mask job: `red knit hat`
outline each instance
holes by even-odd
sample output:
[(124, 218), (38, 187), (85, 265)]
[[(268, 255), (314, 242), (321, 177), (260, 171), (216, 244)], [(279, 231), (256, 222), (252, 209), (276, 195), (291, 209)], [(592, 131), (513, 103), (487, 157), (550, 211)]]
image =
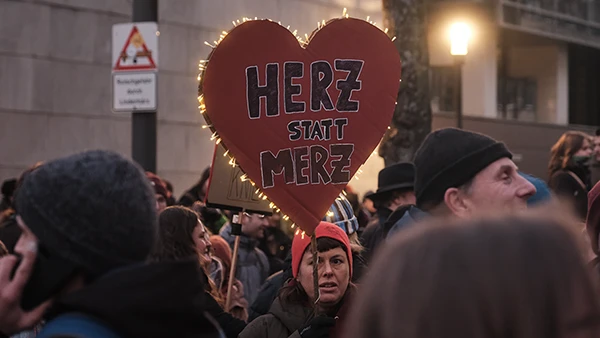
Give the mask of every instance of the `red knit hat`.
[[(346, 252), (349, 263), (349, 267), (350, 279), (352, 276), (352, 263), (353, 265), (351, 248), (349, 239), (346, 233), (339, 227), (331, 223), (325, 222), (320, 222), (320, 224), (316, 227), (315, 232), (317, 239), (324, 237), (334, 239), (342, 243), (346, 248)], [(292, 245), (292, 270), (294, 278), (297, 277), (301, 261), (305, 251), (310, 245), (311, 237), (307, 235), (296, 235), (293, 240)]]
[(155, 193), (161, 195), (166, 199), (170, 198), (170, 193), (166, 187), (166, 186), (162, 179), (157, 175), (151, 172), (146, 172), (146, 175), (155, 191)]

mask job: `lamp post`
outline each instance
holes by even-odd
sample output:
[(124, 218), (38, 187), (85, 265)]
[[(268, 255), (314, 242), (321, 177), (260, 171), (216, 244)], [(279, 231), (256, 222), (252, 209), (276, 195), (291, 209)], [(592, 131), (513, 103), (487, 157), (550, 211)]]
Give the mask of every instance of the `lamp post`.
[(468, 45), (471, 34), (471, 30), (468, 24), (461, 22), (455, 22), (450, 27), (450, 40), (451, 44), (450, 53), (453, 57), (456, 75), (456, 110), (457, 128), (462, 129), (463, 125), (462, 116), (463, 115), (462, 108), (462, 67), (465, 61), (466, 56), (468, 53)]

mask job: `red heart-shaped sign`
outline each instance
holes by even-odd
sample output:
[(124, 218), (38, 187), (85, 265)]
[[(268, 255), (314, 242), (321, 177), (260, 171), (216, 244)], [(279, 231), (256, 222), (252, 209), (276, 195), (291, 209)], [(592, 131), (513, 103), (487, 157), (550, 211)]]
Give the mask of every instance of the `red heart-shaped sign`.
[(298, 39), (284, 27), (268, 20), (248, 21), (232, 29), (213, 51), (204, 73), (202, 87), (207, 120), (243, 170), (270, 199), (299, 226), (308, 233), (312, 232), (340, 192), (375, 149), (390, 122), (394, 109), (400, 78), (400, 57), (393, 44), (384, 32), (366, 21), (350, 18), (331, 20), (315, 33), (305, 48), (300, 45)]

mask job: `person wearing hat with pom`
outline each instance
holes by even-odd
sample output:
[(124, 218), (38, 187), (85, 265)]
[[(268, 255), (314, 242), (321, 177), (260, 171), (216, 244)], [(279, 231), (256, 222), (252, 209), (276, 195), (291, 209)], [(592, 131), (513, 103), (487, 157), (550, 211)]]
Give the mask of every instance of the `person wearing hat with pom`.
[(519, 174), (518, 169), (512, 159), (512, 154), (503, 143), (482, 134), (454, 128), (445, 128), (430, 133), (425, 139), (415, 155), (414, 164), (416, 169), (415, 184), (416, 206), (411, 207), (400, 215), (392, 215), (389, 220), (397, 219), (389, 231), (390, 235), (428, 216), (469, 218), (491, 212), (510, 212), (527, 208), (527, 200), (536, 193), (536, 187)]
[(415, 203), (414, 185), (415, 173), (415, 169), (413, 164), (408, 162), (401, 162), (382, 169), (378, 175), (378, 188), (376, 192), (364, 196), (372, 201), (376, 209), (376, 214), (366, 228), (361, 237), (361, 243), (366, 247), (363, 256), (368, 262), (379, 245), (387, 235), (390, 227), (386, 227), (386, 221), (395, 210), (399, 209), (403, 209)]
[[(274, 338), (315, 338), (338, 337), (341, 333), (342, 326), (348, 312), (349, 305), (355, 291), (355, 287), (351, 282), (353, 262), (350, 242), (346, 233), (339, 226), (326, 222), (321, 222), (315, 230), (315, 234), (317, 242), (318, 266), (318, 290), (314, 290), (313, 275), (313, 253), (310, 247), (311, 237), (301, 234), (295, 236), (292, 243), (292, 269), (293, 277), (287, 285), (283, 287), (278, 296), (273, 303), (268, 314), (259, 317), (250, 323), (240, 334), (239, 338), (261, 338), (265, 337)], [(315, 291), (320, 295), (315, 299)]]

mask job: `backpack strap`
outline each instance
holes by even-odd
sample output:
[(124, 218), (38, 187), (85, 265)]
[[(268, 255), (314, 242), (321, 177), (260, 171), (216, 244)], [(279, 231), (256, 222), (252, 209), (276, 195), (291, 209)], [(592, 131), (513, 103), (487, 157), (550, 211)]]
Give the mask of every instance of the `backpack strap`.
[(584, 189), (586, 192), (587, 190), (586, 186), (584, 183), (575, 173), (569, 170), (564, 170)]
[(69, 313), (59, 316), (46, 324), (35, 338), (55, 338), (59, 337), (64, 338), (70, 337), (77, 338), (119, 338), (121, 337), (105, 324), (98, 320), (90, 316), (79, 313)]

